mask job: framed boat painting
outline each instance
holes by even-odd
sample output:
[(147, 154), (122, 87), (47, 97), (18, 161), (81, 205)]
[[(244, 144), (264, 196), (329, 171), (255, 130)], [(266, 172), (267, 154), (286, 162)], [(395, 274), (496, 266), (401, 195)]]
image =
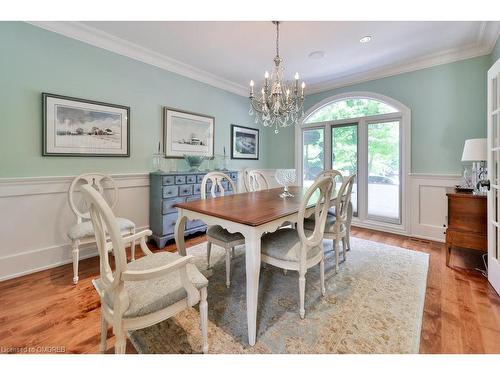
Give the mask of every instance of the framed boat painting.
[(254, 160), (259, 160), (259, 129), (250, 128), (236, 125), (231, 125), (231, 159)]
[(43, 127), (43, 136), (42, 155), (47, 156), (93, 156), (130, 157), (130, 107), (58, 95), (42, 93)]
[(210, 158), (214, 158), (214, 136), (215, 118), (211, 116), (188, 112), (167, 107), (164, 107), (164, 124), (163, 129), (165, 158), (182, 158), (186, 155), (198, 155)]

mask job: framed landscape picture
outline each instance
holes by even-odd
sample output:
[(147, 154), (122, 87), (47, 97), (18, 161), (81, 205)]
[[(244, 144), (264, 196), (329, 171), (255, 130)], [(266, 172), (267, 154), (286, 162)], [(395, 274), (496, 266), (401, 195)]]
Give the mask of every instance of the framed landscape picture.
[(259, 129), (250, 128), (236, 125), (231, 125), (231, 159), (242, 159), (259, 160)]
[(163, 128), (164, 138), (164, 148), (165, 156), (171, 158), (181, 158), (185, 155), (200, 155), (209, 158), (214, 158), (214, 137), (215, 117), (188, 112), (166, 107), (164, 107), (164, 124)]
[(99, 102), (51, 94), (42, 93), (43, 127), (43, 136), (42, 155), (47, 156), (105, 156), (130, 157), (130, 108), (125, 106)]

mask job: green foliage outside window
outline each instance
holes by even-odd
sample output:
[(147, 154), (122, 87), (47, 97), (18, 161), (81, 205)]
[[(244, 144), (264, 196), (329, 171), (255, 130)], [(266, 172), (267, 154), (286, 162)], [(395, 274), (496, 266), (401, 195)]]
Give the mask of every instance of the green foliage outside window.
[(350, 98), (331, 103), (315, 111), (306, 121), (306, 123), (313, 123), (327, 121), (332, 121), (344, 119), (363, 117), (367, 116), (384, 114), (397, 112), (396, 109), (384, 103), (372, 99), (360, 98)]

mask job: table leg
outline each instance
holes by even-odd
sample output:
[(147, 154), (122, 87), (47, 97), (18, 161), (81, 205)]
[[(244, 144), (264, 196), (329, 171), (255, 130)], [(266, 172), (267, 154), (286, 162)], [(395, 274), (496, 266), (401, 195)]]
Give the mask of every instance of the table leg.
[(261, 254), (261, 242), (260, 235), (254, 234), (245, 237), (246, 284), (247, 319), (248, 329), (248, 338), (250, 346), (254, 346), (256, 342), (256, 324), (257, 316), (258, 294), (260, 270)]
[(184, 238), (184, 234), (185, 226), (187, 219), (185, 216), (183, 216), (181, 212), (179, 212), (179, 216), (176, 222), (175, 229), (175, 237), (176, 247), (178, 251), (179, 255), (186, 256), (186, 250)]

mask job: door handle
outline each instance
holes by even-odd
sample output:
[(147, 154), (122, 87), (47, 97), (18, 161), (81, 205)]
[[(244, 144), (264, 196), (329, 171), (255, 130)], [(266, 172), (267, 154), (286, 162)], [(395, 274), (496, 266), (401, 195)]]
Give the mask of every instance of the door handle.
[(477, 183), (477, 186), (478, 190), (480, 186), (486, 186), (488, 191), (490, 190), (490, 180), (482, 180)]

